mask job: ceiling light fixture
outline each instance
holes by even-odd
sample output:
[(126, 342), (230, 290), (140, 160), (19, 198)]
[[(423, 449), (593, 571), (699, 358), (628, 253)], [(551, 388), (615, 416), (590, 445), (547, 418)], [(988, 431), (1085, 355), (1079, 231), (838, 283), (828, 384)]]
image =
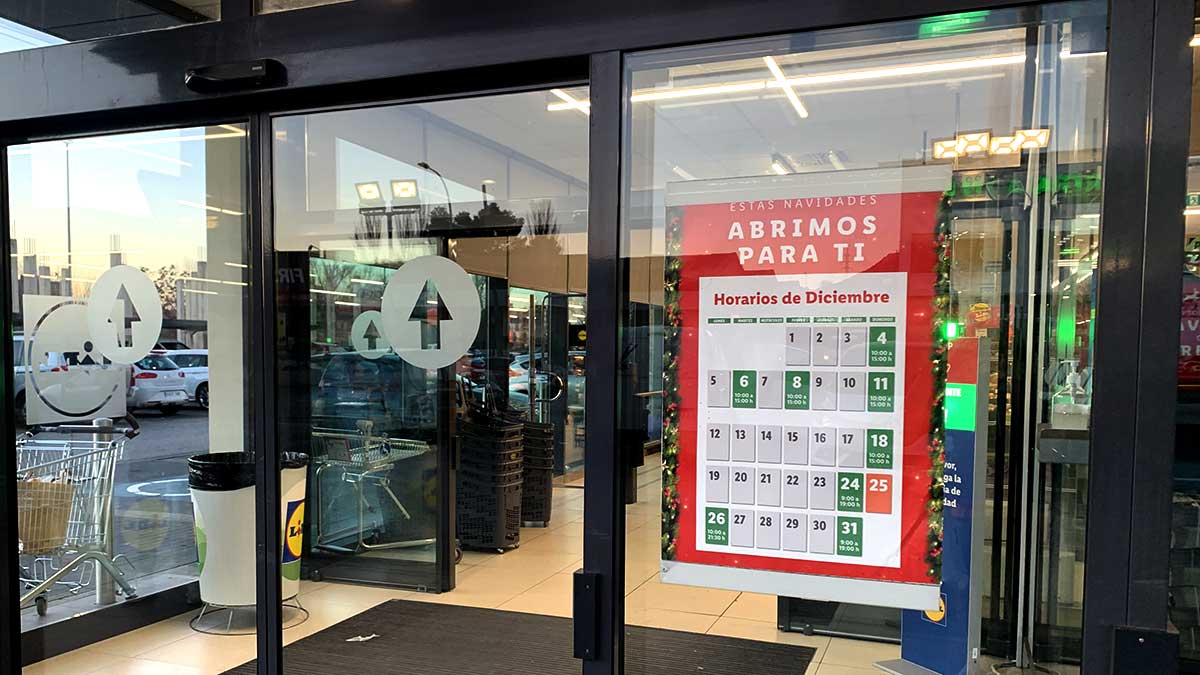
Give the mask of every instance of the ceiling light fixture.
[(360, 200), (364, 202), (376, 202), (382, 200), (382, 192), (378, 182), (365, 182), (363, 183), (356, 183), (355, 187)]
[[(578, 111), (586, 116), (590, 116), (590, 102), (577, 99), (562, 89), (555, 88), (549, 92), (563, 101), (567, 109), (572, 109)], [(554, 104), (550, 104), (547, 109), (550, 109)]]
[(799, 97), (788, 83), (786, 76), (776, 61), (773, 56), (764, 56), (763, 60), (779, 85), (783, 90), (790, 103), (802, 119), (808, 118), (809, 112)]

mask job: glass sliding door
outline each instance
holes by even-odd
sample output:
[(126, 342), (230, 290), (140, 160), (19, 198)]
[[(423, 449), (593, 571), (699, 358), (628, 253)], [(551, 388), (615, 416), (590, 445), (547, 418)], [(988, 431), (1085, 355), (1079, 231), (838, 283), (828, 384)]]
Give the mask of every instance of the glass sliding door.
[[(692, 642), (715, 658), (735, 648), (820, 669), (870, 668), (875, 661), (919, 657), (896, 645), (905, 620), (943, 625), (948, 611), (989, 664), (1079, 663), (1091, 388), (1094, 296), (1105, 100), (1106, 4), (1071, 2), (626, 55), (623, 253), (628, 270), (623, 342), (631, 359), (648, 340), (648, 359), (627, 365), (661, 384), (660, 407), (639, 408), (642, 383), (623, 380), (621, 432), (661, 442), (661, 466), (645, 473), (654, 489), (627, 508), (627, 671), (654, 673), (656, 654), (677, 638), (646, 627), (745, 639), (745, 643)], [(976, 440), (963, 469), (960, 431)]]
[[(414, 668), (431, 659), (505, 660), (495, 627), (542, 626), (546, 659), (570, 663), (571, 573), (582, 559), (583, 394), (585, 390), (588, 116), (578, 103), (569, 115), (557, 111), (564, 102), (587, 100), (586, 86), (275, 117), (273, 124), (274, 254), (277, 282), (279, 452), (309, 455), (303, 534), (296, 539), (301, 565), (300, 601), (312, 614), (338, 620), (362, 613), (345, 625), (383, 636), (389, 622), (402, 622), (412, 630), (389, 632), (402, 643), (378, 667)], [(349, 654), (340, 639), (327, 649), (290, 648), (284, 655), (289, 671), (331, 670)], [(288, 643), (311, 632), (302, 624), (283, 633)]]

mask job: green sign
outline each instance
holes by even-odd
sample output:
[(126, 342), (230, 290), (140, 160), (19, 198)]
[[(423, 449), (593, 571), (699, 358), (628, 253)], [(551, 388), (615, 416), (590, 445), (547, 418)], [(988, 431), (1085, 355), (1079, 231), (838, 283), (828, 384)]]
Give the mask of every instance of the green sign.
[(1188, 193), (1186, 197), (1186, 206), (1190, 208), (1191, 207), (1200, 207), (1200, 193)]
[(987, 9), (939, 16), (923, 20), (918, 25), (918, 37), (922, 39), (940, 37), (974, 31), (982, 27), (990, 13)]
[(946, 428), (955, 430), (976, 431), (976, 385), (953, 383), (947, 383), (945, 390), (945, 412)]

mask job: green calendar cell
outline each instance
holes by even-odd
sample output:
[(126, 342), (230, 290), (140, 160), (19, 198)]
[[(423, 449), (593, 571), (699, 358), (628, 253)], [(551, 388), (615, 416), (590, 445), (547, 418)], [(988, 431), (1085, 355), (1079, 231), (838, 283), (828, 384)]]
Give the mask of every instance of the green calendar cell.
[(729, 520), (728, 509), (720, 508), (706, 508), (705, 531), (705, 540), (706, 544), (715, 545), (729, 545)]
[(867, 412), (893, 412), (895, 408), (895, 374), (891, 372), (871, 371), (868, 378)]
[(871, 326), (869, 329), (868, 348), (869, 346), (868, 366), (877, 367), (894, 367), (896, 363), (896, 328), (892, 326)]
[(837, 526), (837, 555), (859, 557), (863, 556), (863, 519), (858, 517), (838, 517)]
[(752, 409), (756, 407), (756, 372), (752, 370), (735, 370), (733, 373), (732, 408), (745, 408)]
[(864, 483), (863, 474), (850, 472), (838, 472), (838, 511), (863, 512), (864, 490)]
[(806, 371), (786, 371), (785, 376), (785, 389), (784, 408), (790, 410), (810, 410), (810, 373)]
[(866, 466), (870, 469), (891, 469), (893, 465), (893, 449), (894, 441), (892, 429), (868, 429), (866, 438), (867, 446)]

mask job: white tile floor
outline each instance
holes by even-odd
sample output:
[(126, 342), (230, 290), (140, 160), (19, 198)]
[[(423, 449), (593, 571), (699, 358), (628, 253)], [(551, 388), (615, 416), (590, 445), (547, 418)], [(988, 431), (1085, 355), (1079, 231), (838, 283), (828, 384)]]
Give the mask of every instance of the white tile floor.
[[(467, 552), (458, 570), (458, 587), (453, 592), (435, 595), (336, 583), (302, 583), (301, 598), (311, 614), (307, 622), (285, 631), (285, 641), (292, 642), (391, 599), (475, 606), (567, 617), (571, 614), (571, 573), (581, 565), (583, 490), (559, 487), (555, 492), (552, 525), (546, 529), (522, 529), (520, 548), (502, 555)], [(661, 584), (657, 579), (659, 546), (657, 485), (651, 476), (640, 492), (651, 497), (629, 507), (626, 569), (627, 619), (631, 624), (765, 641), (807, 645), (818, 650), (807, 675), (863, 675), (880, 672), (870, 667), (874, 661), (898, 657), (898, 647), (836, 638), (805, 636), (777, 631), (775, 596)], [(113, 674), (214, 675), (254, 658), (254, 637), (221, 637), (194, 633), (187, 624), (190, 613), (24, 668), (26, 675), (109, 673)]]

